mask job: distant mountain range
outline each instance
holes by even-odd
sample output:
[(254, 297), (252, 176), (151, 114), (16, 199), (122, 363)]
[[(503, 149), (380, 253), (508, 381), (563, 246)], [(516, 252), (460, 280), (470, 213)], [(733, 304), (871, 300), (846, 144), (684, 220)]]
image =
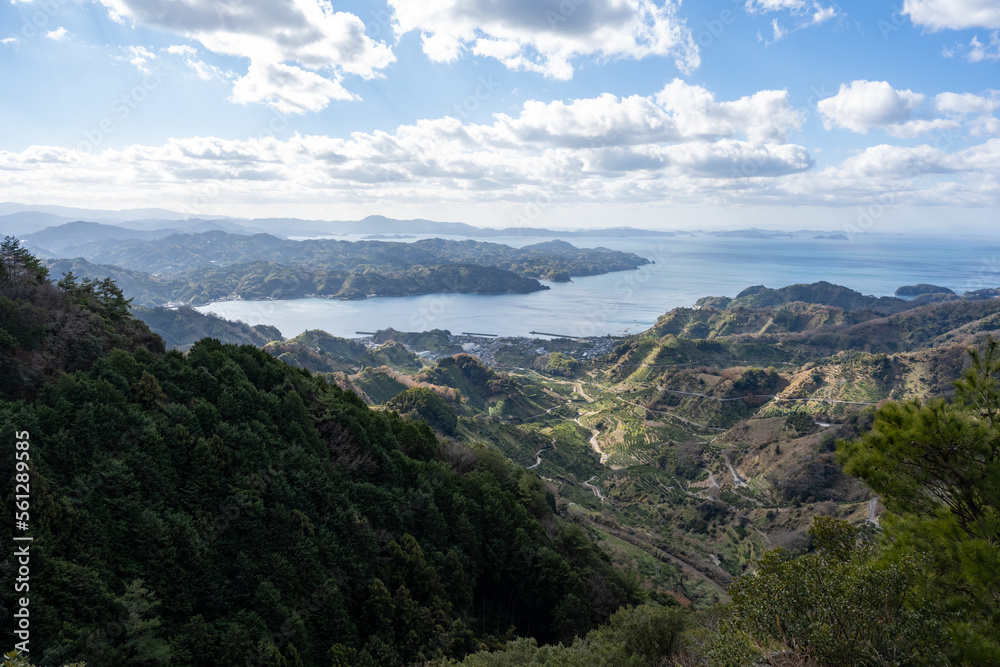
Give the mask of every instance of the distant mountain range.
[(126, 227), (117, 225), (82, 221), (76, 221), (49, 227), (21, 237), (25, 244), (50, 254), (59, 254), (68, 249), (104, 241), (124, 241), (128, 240), (151, 241), (177, 234), (190, 234), (217, 231), (239, 235), (250, 235), (263, 232), (255, 230), (223, 220), (215, 221), (194, 219), (186, 221), (181, 221), (181, 225), (168, 228), (156, 228)]
[[(195, 217), (164, 209), (132, 209), (119, 211), (52, 206), (27, 205), (0, 202), (0, 235), (26, 236), (69, 223), (97, 223), (117, 230), (101, 232), (95, 227), (88, 228), (87, 233), (106, 234), (92, 240), (107, 238), (158, 238), (174, 233), (194, 233), (217, 230), (238, 234), (267, 233), (285, 237), (361, 235), (438, 235), (480, 238), (528, 236), (569, 238), (654, 236), (669, 237), (701, 234), (711, 236), (741, 238), (802, 237), (809, 238), (839, 238), (843, 235), (816, 230), (782, 231), (778, 230), (744, 229), (721, 231), (660, 231), (621, 226), (596, 229), (560, 230), (537, 227), (483, 228), (461, 222), (445, 222), (422, 219), (395, 219), (380, 215), (371, 215), (359, 220), (312, 220), (293, 218), (265, 218), (251, 219), (213, 215), (199, 215)], [(36, 245), (49, 250), (57, 250), (40, 239), (33, 239)], [(137, 232), (166, 232), (160, 236), (145, 236)], [(78, 232), (84, 228), (79, 226), (62, 231)]]

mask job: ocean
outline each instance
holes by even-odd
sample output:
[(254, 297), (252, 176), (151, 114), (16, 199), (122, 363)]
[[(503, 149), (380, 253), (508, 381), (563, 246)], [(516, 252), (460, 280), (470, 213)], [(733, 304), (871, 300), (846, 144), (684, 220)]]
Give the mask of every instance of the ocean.
[[(604, 247), (636, 253), (655, 262), (637, 270), (573, 279), (572, 283), (545, 283), (552, 289), (523, 295), (440, 294), (411, 297), (382, 297), (359, 301), (300, 299), (280, 301), (225, 301), (199, 307), (198, 311), (215, 313), (227, 319), (276, 326), (286, 338), (307, 330), (320, 329), (341, 337), (357, 337), (357, 332), (391, 328), (403, 331), (447, 329), (453, 333), (468, 332), (527, 337), (531, 331), (571, 336), (619, 335), (647, 330), (659, 316), (676, 307), (691, 306), (703, 296), (733, 296), (749, 286), (762, 284), (772, 288), (824, 280), (876, 296), (890, 295), (900, 286), (927, 282), (960, 292), (1000, 286), (1000, 237), (927, 237), (860, 234), (845, 240), (815, 239), (810, 236), (765, 238), (732, 238), (705, 236), (607, 238), (593, 237), (567, 239), (577, 247)], [(533, 236), (479, 239), (518, 247), (552, 239)]]

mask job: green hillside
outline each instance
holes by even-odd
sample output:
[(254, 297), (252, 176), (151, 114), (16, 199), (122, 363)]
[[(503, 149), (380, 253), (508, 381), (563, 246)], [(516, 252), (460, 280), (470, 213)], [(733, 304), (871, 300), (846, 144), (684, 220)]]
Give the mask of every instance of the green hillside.
[[(7, 248), (0, 283), (6, 374), (42, 373), (30, 353), (33, 349), (58, 360), (65, 372), (36, 378), (37, 397), (10, 384), (3, 388), (0, 419), (4, 432), (29, 432), (31, 504), (31, 659), (40, 663), (229, 665), (252, 661), (270, 665), (328, 665), (341, 658), (358, 665), (408, 664), (441, 657), (460, 657), (508, 631), (545, 642), (569, 638), (596, 625), (639, 595), (583, 531), (555, 516), (538, 479), (486, 449), (443, 448), (427, 425), (368, 409), (359, 398), (254, 348), (202, 340), (185, 355), (165, 350), (108, 286), (54, 286), (28, 255)], [(60, 337), (65, 322), (93, 325), (93, 346), (65, 346)], [(3, 609), (12, 610), (13, 570), (4, 570)], [(4, 495), (4, 526), (13, 532), (13, 495)], [(14, 457), (3, 457), (0, 474), (14, 478)], [(39, 324), (25, 328), (27, 313)]]

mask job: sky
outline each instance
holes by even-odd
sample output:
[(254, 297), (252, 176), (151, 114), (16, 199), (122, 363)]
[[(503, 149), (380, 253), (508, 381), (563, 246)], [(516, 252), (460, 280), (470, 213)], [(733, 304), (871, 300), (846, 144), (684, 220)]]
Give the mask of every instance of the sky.
[(817, 0), (402, 0), (334, 3), (318, 0), (0, 0), (0, 201), (113, 209), (157, 206), (191, 215), (356, 219), (371, 214), (499, 226), (698, 228), (743, 227), (832, 229), (853, 232), (919, 230), (952, 234), (993, 228), (1000, 205), (1000, 0), (924, 0), (835, 2)]

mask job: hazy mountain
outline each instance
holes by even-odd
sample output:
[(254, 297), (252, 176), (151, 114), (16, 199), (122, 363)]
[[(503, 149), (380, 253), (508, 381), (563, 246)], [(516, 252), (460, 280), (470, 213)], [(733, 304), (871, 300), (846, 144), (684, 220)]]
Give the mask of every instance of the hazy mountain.
[(59, 225), (72, 220), (72, 219), (48, 213), (33, 211), (23, 212), (0, 215), (0, 234), (16, 236), (21, 236), (42, 230), (49, 227)]
[[(166, 219), (181, 220), (189, 218), (186, 214), (159, 208), (128, 209), (122, 210), (91, 209), (53, 205), (32, 205), (9, 202), (0, 203), (0, 215), (28, 212), (37, 212), (55, 215), (69, 220), (80, 219), (103, 222), (124, 222), (132, 220), (153, 219)], [(225, 217), (207, 215), (202, 217), (206, 218)]]
[(198, 233), (210, 231), (224, 231), (236, 234), (245, 235), (264, 233), (273, 233), (270, 228), (249, 225), (242, 221), (238, 222), (229, 218), (203, 218), (199, 217), (184, 220), (162, 219), (134, 220), (122, 224), (132, 229), (152, 231), (161, 230), (179, 233)]
[(130, 239), (153, 240), (166, 237), (176, 230), (155, 230), (151, 231), (137, 230), (115, 225), (82, 221), (75, 221), (64, 224), (48, 227), (40, 231), (24, 236), (21, 240), (30, 247), (42, 247), (50, 251), (59, 252), (66, 248), (109, 239), (120, 240)]
[(282, 229), (283, 233), (290, 236), (300, 236), (314, 234), (401, 234), (435, 234), (484, 238), (502, 236), (559, 236), (563, 237), (626, 236), (676, 236), (673, 232), (656, 231), (622, 227), (570, 231), (528, 227), (484, 228), (458, 222), (441, 222), (422, 219), (401, 220), (378, 215), (370, 215), (361, 220), (351, 221), (336, 221), (302, 220), (291, 218), (254, 219), (248, 223), (269, 229)]

